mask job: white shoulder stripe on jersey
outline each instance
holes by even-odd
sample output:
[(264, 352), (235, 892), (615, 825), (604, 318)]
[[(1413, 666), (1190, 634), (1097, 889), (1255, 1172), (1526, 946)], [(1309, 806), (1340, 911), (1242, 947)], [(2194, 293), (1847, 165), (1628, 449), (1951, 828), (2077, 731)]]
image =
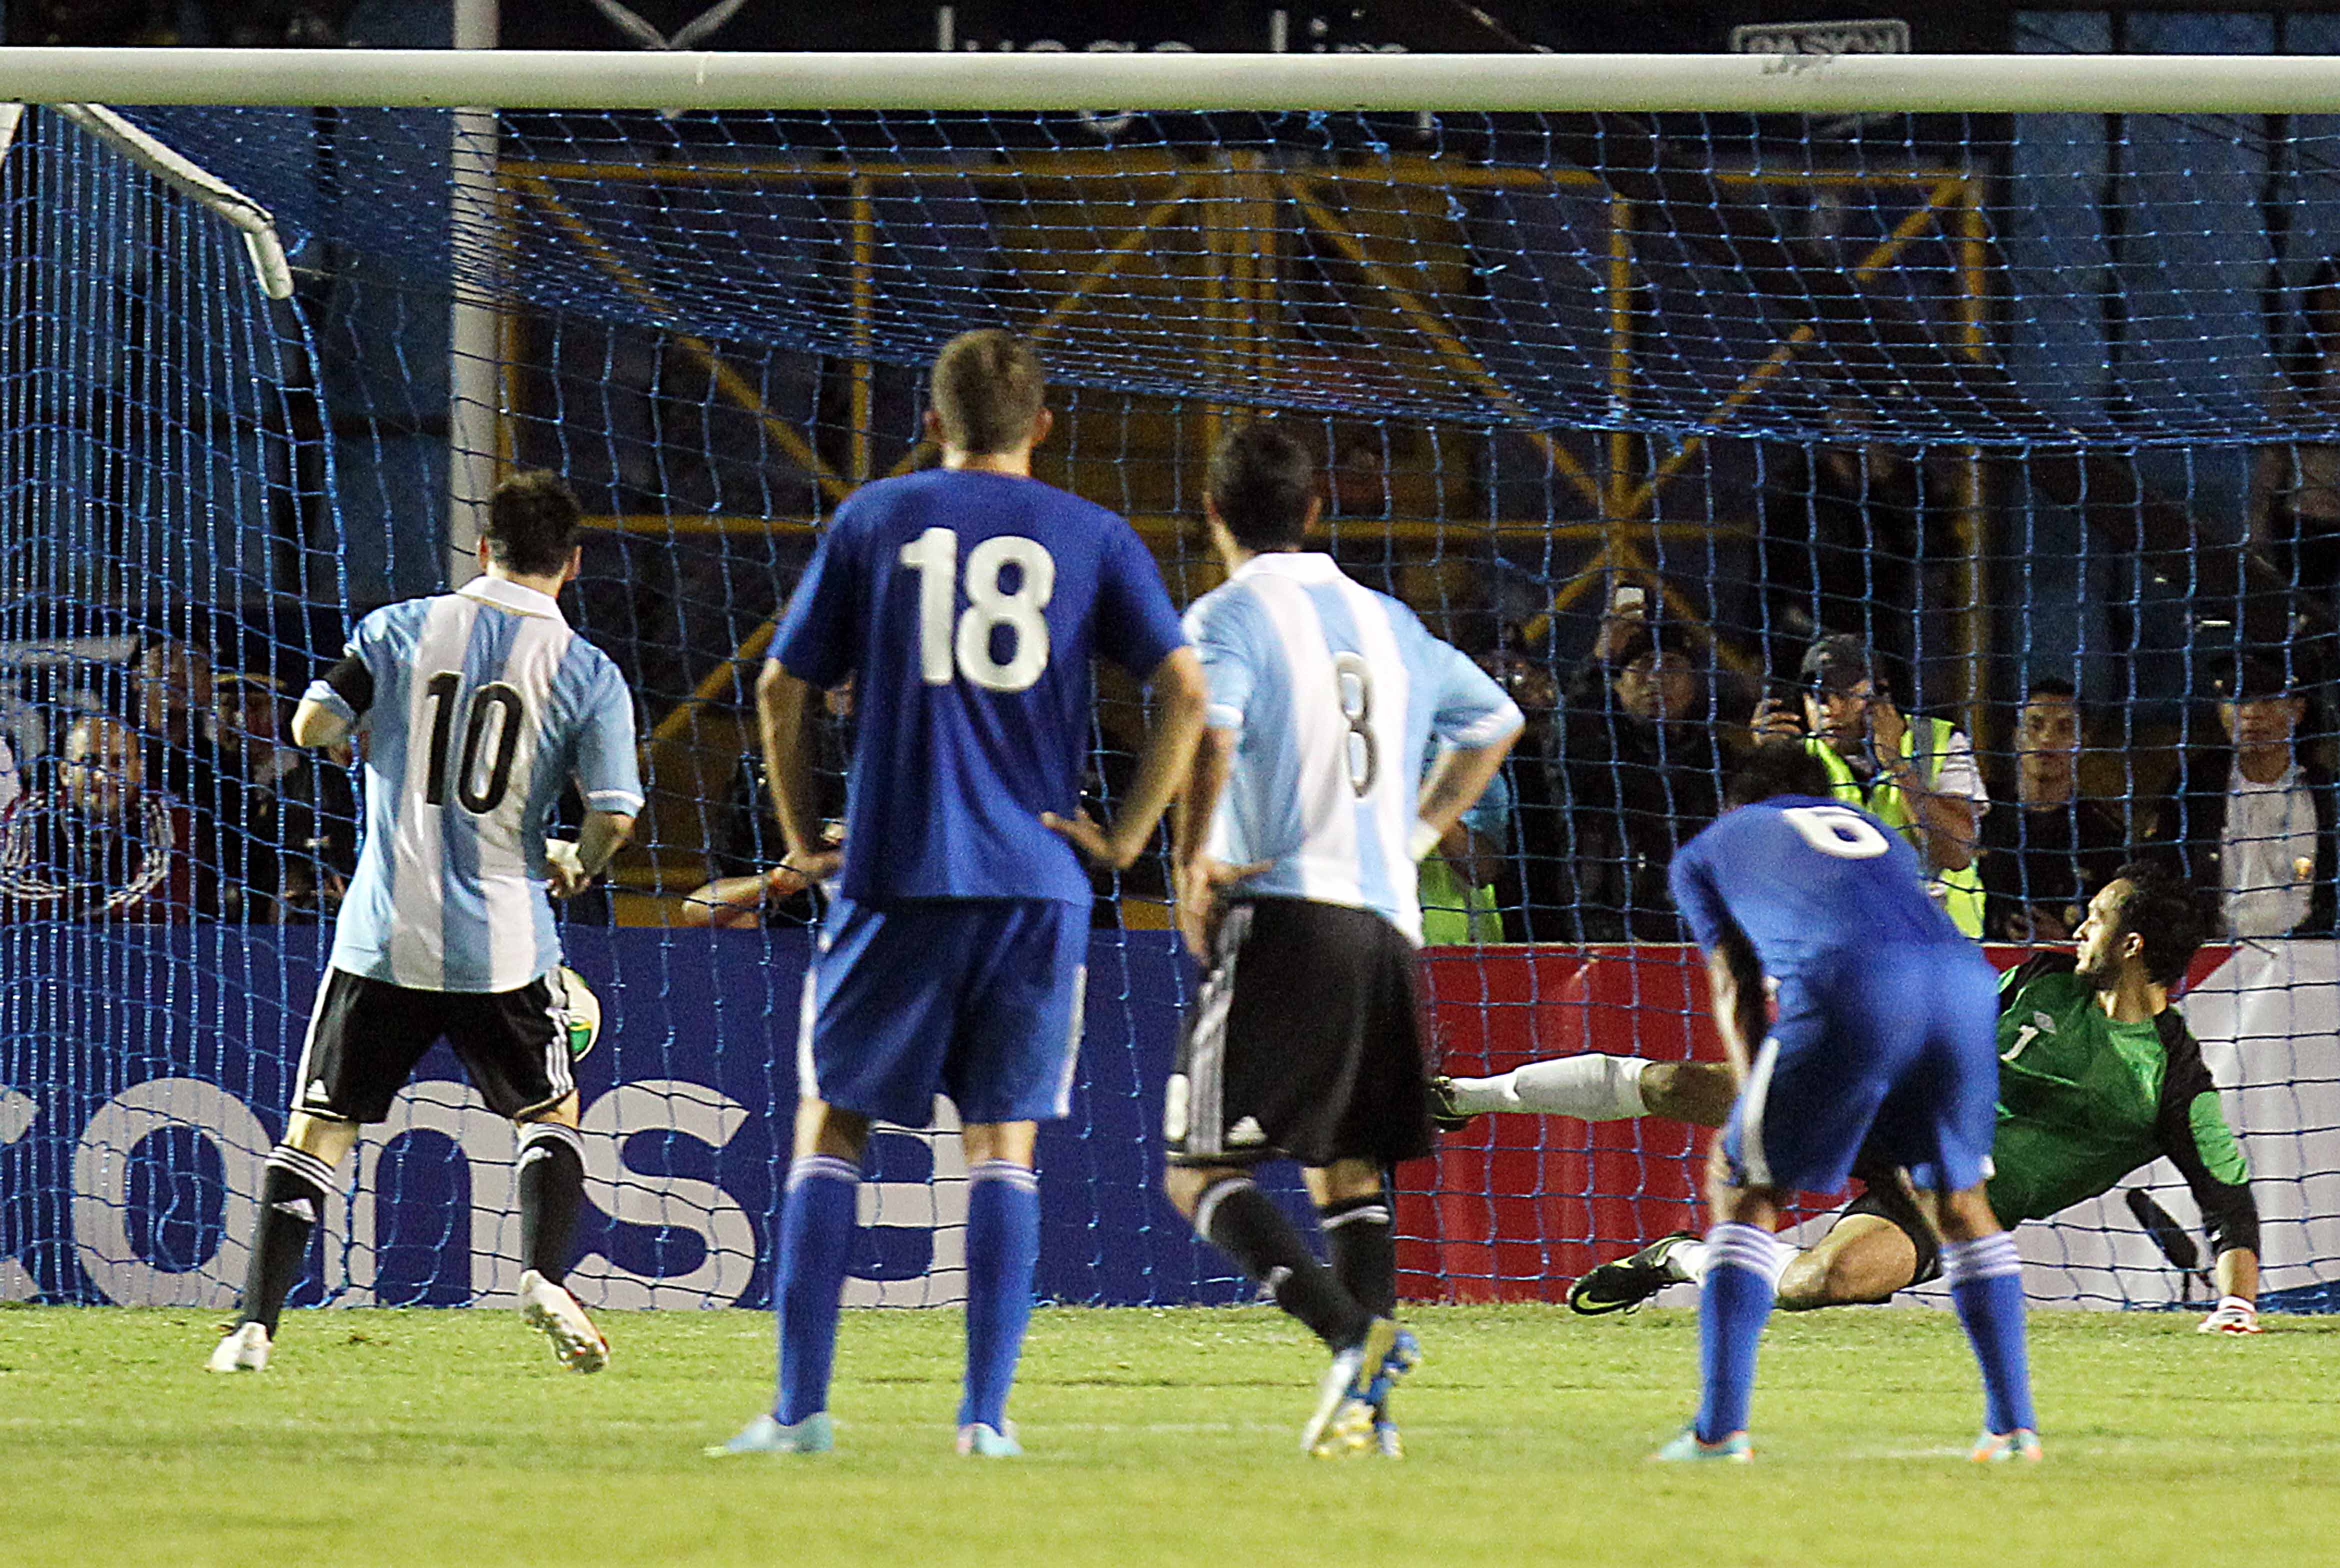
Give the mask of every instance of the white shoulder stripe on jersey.
[(402, 693), (406, 712), (405, 764), (392, 807), (393, 835), (389, 846), (394, 926), (383, 936), (394, 983), (435, 991), (445, 985), (445, 909), (451, 890), (447, 886), (443, 812), (417, 808), (431, 786), (432, 705), (429, 691), (429, 676), (441, 670), (461, 671), (473, 622), (481, 612), (478, 601), (451, 594), (431, 599), (423, 616)]
[(1357, 866), (1357, 815), (1347, 772), (1348, 728), (1342, 713), (1335, 672), (1321, 620), (1304, 586), (1268, 572), (1248, 576), (1244, 583), (1266, 613), (1275, 635), (1283, 678), (1292, 711), (1292, 732), (1270, 743), (1292, 747), (1298, 777), (1297, 807), (1304, 836), (1298, 857), (1304, 897), (1356, 907), (1365, 902)]
[(1377, 843), (1394, 924), (1414, 943), (1421, 942), (1417, 874), (1410, 841), (1417, 817), (1421, 756), (1406, 754), (1413, 693), (1413, 669), (1403, 655), (1392, 622), (1392, 601), (1342, 575), (1336, 586), (1355, 626), (1361, 652), (1373, 674), (1375, 687), (1371, 725), (1383, 765), (1380, 780), (1358, 810)]
[(1518, 732), (1524, 725), (1524, 715), (1515, 704), (1507, 699), (1502, 707), (1493, 710), (1477, 721), (1462, 728), (1446, 739), (1454, 746), (1476, 748), (1491, 745)]

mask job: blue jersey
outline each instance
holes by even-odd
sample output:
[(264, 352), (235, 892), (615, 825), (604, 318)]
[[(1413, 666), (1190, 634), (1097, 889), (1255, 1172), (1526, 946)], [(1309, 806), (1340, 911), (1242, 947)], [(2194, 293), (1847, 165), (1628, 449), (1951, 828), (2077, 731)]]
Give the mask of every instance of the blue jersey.
[(1870, 814), (1826, 797), (1781, 796), (1729, 812), (1686, 843), (1672, 860), (1670, 876), (1674, 902), (1700, 946), (1710, 950), (1734, 926), (1749, 939), (1768, 977), (1785, 981), (1813, 969), (1832, 954), (1899, 946), (1969, 943), (1928, 894), (1917, 855), (1902, 836)]
[(1269, 870), (1242, 884), (1247, 893), (1300, 898), (1377, 912), (1417, 944), (1421, 939), (1417, 869), (1410, 850), (1425, 759), (1440, 745), (1478, 747), (1503, 740), (1521, 728), (1522, 715), (1495, 681), (1460, 652), (1433, 636), (1404, 604), (1351, 581), (1326, 554), (1282, 552), (1257, 556), (1190, 608), (1185, 621), (1206, 673), (1209, 725), (1240, 732), (1232, 773), (1211, 829), (1208, 853), (1232, 863), (1270, 862)]
[(1121, 517), (1035, 479), (973, 470), (937, 469), (876, 482), (858, 490), (837, 511), (782, 617), (772, 655), (791, 675), (824, 689), (854, 676), (857, 731), (849, 778), (843, 893), (863, 905), (906, 899), (1022, 898), (1087, 902), (1091, 884), (1071, 846), (1040, 822), (1041, 814), (1075, 812), (1093, 725), (1090, 657), (1100, 653), (1142, 679), (1185, 641), (1152, 556)]
[(613, 662), (570, 627), (553, 598), (508, 581), (482, 577), (455, 593), (392, 605), (363, 617), (352, 636), (344, 665), (305, 694), (363, 729), (366, 833), (361, 858), (337, 922), (332, 963), (344, 971), (419, 990), (496, 993), (524, 986), (560, 962), (560, 949), (544, 888), (546, 825), (564, 789), (573, 781), (591, 810), (632, 815), (642, 808), (630, 696)]

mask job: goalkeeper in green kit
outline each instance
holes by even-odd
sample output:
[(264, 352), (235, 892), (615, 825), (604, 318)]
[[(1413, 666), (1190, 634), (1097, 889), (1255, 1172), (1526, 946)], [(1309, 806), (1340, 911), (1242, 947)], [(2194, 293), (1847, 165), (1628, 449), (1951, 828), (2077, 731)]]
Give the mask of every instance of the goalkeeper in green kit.
[[(2203, 939), (2191, 888), (2157, 866), (2128, 864), (2091, 900), (2072, 955), (2040, 952), (2003, 975), (2000, 988), (1998, 1119), (1987, 1195), (1999, 1222), (2010, 1228), (2103, 1194), (2139, 1168), (2166, 1155), (2191, 1188), (2214, 1250), (2218, 1305), (2200, 1326), (2204, 1333), (2257, 1333), (2258, 1220), (2244, 1156), (2226, 1123), (2198, 1045), (2168, 1000)], [(1492, 1079), (1441, 1079), (1433, 1084), (1442, 1125), (1451, 1129), (1482, 1111), (1522, 1111), (1607, 1119), (1647, 1113), (1718, 1126), (1728, 1103), (1727, 1070), (1716, 1063), (1661, 1064), (1589, 1055), (1536, 1063)], [(1867, 1190), (1842, 1211), (1822, 1239), (1791, 1261), (1779, 1282), (1778, 1306), (1788, 1311), (1878, 1301), (1937, 1276), (1939, 1241), (1896, 1170), (1858, 1168)], [(1705, 1265), (1703, 1241), (1684, 1232), (1588, 1272), (1570, 1291), (1570, 1306), (1587, 1315), (1627, 1310), (1671, 1284), (1698, 1281)]]

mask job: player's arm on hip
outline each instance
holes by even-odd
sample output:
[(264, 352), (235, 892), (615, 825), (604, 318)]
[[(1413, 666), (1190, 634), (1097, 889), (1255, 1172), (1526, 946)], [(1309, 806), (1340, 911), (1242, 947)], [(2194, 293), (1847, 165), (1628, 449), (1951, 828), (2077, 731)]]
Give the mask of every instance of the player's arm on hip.
[(1709, 980), (1717, 1027), (1736, 1083), (1743, 1088), (1768, 1028), (1765, 985), (1761, 967), (1751, 942), (1734, 926), (1720, 932), (1707, 952)]
[(1443, 747), (1422, 782), (1410, 847), (1416, 862), (1425, 858), (1486, 793), (1524, 725), (1524, 716), (1502, 686), (1469, 658), (1416, 628), (1425, 646), (1421, 656), (1423, 666), (1438, 685), (1430, 733)]
[(1177, 799), (1172, 820), (1174, 888), (1176, 900), (1176, 923), (1186, 946), (1198, 962), (1209, 965), (1215, 951), (1217, 929), (1227, 892), (1244, 879), (1269, 869), (1271, 862), (1231, 865), (1213, 859), (1206, 852), (1213, 820), (1231, 776), (1240, 731), (1214, 725), (1205, 728), (1196, 747), (1186, 781)]
[(1085, 821), (1044, 813), (1044, 823), (1067, 837), (1092, 860), (1115, 870), (1128, 867), (1143, 851), (1171, 803), (1189, 779), (1198, 745), (1205, 730), (1207, 690), (1201, 662), (1192, 646), (1179, 646), (1162, 657), (1146, 681), (1158, 705), (1138, 758), (1135, 776), (1120, 812), (1109, 828), (1099, 829)]
[(1418, 861), (1434, 848), (1486, 793), (1520, 734), (1516, 728), (1493, 742), (1475, 746), (1456, 746), (1440, 753), (1423, 782), (1417, 811), (1418, 822), (1413, 839)]
[[(825, 874), (841, 856), (825, 847), (820, 836), (812, 766), (814, 749), (809, 728), (815, 706), (811, 685), (790, 672), (778, 658), (767, 661), (757, 683), (758, 718), (771, 804), (785, 842), (789, 863), (808, 874)], [(812, 862), (832, 863), (817, 873)]]
[(636, 818), (630, 814), (589, 810), (575, 843), (549, 839), (546, 843), (549, 891), (554, 897), (567, 899), (582, 892), (604, 871), (620, 848), (630, 839)]

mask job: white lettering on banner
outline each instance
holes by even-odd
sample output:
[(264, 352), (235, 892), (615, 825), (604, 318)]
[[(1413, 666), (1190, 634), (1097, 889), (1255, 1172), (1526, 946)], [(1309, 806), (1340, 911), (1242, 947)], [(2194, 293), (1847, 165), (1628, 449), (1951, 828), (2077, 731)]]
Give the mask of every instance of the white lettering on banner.
[(847, 1307), (939, 1307), (963, 1304), (966, 1298), (966, 1228), (968, 1208), (967, 1174), (956, 1109), (947, 1098), (937, 1096), (933, 1123), (923, 1130), (880, 1123), (872, 1129), (874, 1136), (914, 1139), (927, 1144), (931, 1154), (930, 1181), (862, 1182), (858, 1188), (857, 1221), (860, 1226), (925, 1229), (931, 1235), (928, 1271), (918, 1278), (886, 1280), (848, 1276), (841, 1298)]
[(581, 1118), (588, 1199), (618, 1223), (687, 1231), (698, 1237), (706, 1250), (699, 1267), (679, 1276), (650, 1277), (626, 1270), (598, 1252), (578, 1261), (568, 1282), (588, 1306), (625, 1309), (695, 1307), (734, 1303), (749, 1288), (757, 1258), (759, 1228), (742, 1207), (717, 1184), (678, 1176), (636, 1172), (624, 1162), (626, 1139), (647, 1133), (678, 1133), (720, 1150), (751, 1118), (749, 1109), (711, 1088), (684, 1080), (654, 1079), (619, 1085), (597, 1099)]
[[(193, 1079), (163, 1078), (137, 1085), (103, 1105), (84, 1128), (73, 1158), (73, 1220), (76, 1248), (83, 1268), (97, 1289), (120, 1305), (233, 1307), (242, 1284), (256, 1212), (261, 1168), (272, 1139), (243, 1103), (213, 1084)], [(139, 1142), (156, 1133), (183, 1126), (211, 1140), (222, 1159), (224, 1192), (219, 1244), (211, 1257), (185, 1271), (161, 1268), (134, 1253), (128, 1231), (130, 1159)]]
[[(37, 1106), (30, 1097), (14, 1090), (0, 1090), (0, 1146), (18, 1142), (30, 1129), (37, 1116)], [(0, 1256), (0, 1301), (31, 1300), (38, 1294), (38, 1282), (16, 1257)]]
[[(75, 1247), (91, 1281), (111, 1300), (126, 1305), (233, 1307), (243, 1277), (269, 1135), (253, 1111), (229, 1092), (199, 1079), (161, 1078), (137, 1085), (105, 1103), (90, 1119), (74, 1151), (73, 1216)], [(714, 1182), (633, 1169), (626, 1161), (626, 1140), (643, 1134), (679, 1134), (721, 1150), (754, 1114), (714, 1088), (685, 1080), (651, 1079), (620, 1085), (598, 1098), (581, 1117), (588, 1198), (618, 1223), (685, 1230), (698, 1236), (705, 1253), (696, 1268), (669, 1277), (638, 1274), (597, 1253), (582, 1258), (570, 1277), (588, 1305), (619, 1308), (700, 1307), (735, 1302), (750, 1288), (761, 1227), (729, 1193)], [(337, 1183), (321, 1221), (326, 1290), (342, 1306), (374, 1303), (381, 1247), (397, 1197), (382, 1193), (382, 1161), (401, 1139), (420, 1132), (446, 1137), (467, 1165), (470, 1188), (469, 1287), (481, 1304), (511, 1303), (520, 1271), (515, 1129), (463, 1082), (422, 1079), (408, 1085), (359, 1145), (354, 1188)], [(965, 1301), (967, 1167), (951, 1102), (938, 1097), (933, 1126), (924, 1130), (878, 1124), (876, 1137), (916, 1139), (929, 1148), (931, 1180), (864, 1182), (858, 1190), (859, 1224), (930, 1233), (929, 1267), (914, 1279), (848, 1278), (843, 1300), (849, 1306), (948, 1306)], [(192, 1270), (165, 1269), (135, 1254), (129, 1237), (130, 1157), (144, 1139), (182, 1126), (213, 1143), (224, 1166), (222, 1239), (213, 1256)], [(23, 1139), (38, 1114), (35, 1101), (14, 1090), (0, 1090), (0, 1145)], [(31, 1273), (12, 1257), (0, 1259), (0, 1299), (30, 1299), (39, 1289)]]

